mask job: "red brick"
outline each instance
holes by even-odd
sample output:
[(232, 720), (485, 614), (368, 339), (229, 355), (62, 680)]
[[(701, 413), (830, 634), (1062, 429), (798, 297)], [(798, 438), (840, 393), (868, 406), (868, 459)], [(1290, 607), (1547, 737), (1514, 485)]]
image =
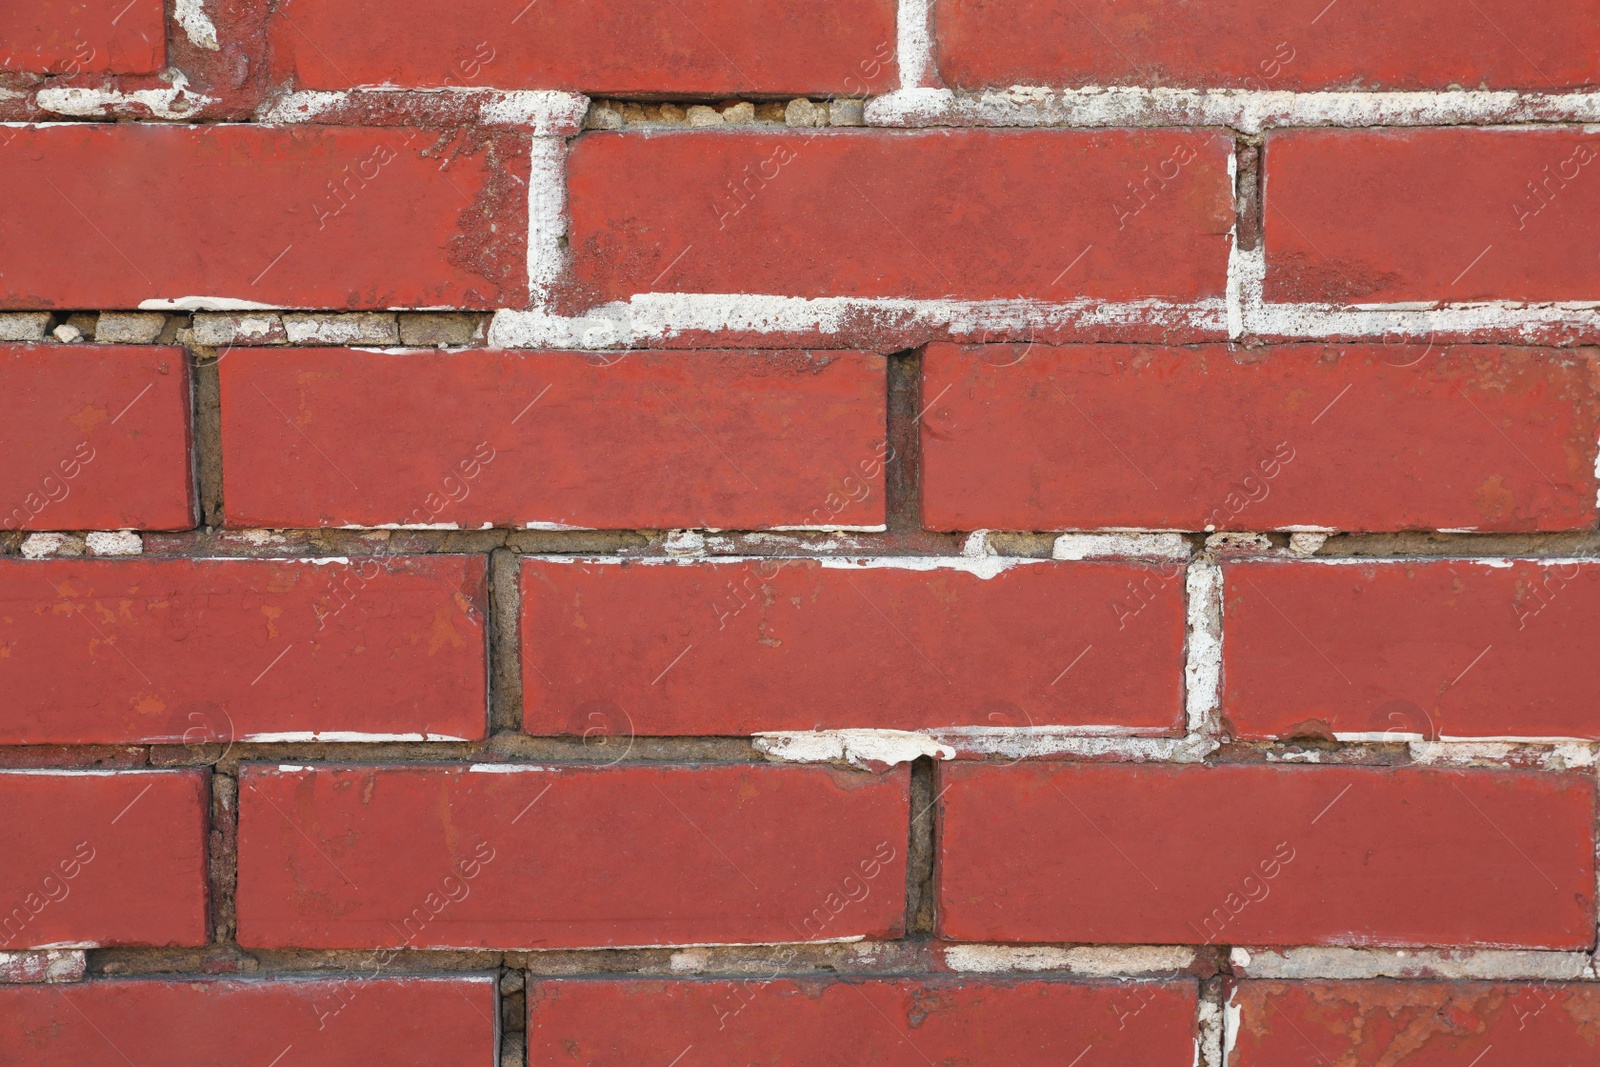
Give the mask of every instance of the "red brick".
[(321, 349), (234, 351), (221, 365), (226, 509), (230, 524), (249, 526), (436, 524), (636, 528), (818, 526), (882, 526), (884, 518), (882, 458), (886, 455), (886, 383), (884, 358), (861, 353), (639, 353), (623, 357), (569, 353), (473, 352), (393, 355)]
[(865, 95), (895, 87), (895, 0), (843, 0), (825, 5), (795, 4), (786, 0), (727, 0), (682, 4), (669, 0), (607, 0), (579, 5), (487, 0), (440, 20), (436, 6), (419, 0), (389, 4), (378, 21), (359, 0), (298, 0), (291, 17), (281, 9), (271, 23), (271, 42), (278, 55), (278, 69), (303, 88), (340, 89), (376, 84), (578, 90), (593, 93), (680, 93)]
[(241, 945), (363, 948), (568, 948), (797, 941), (896, 936), (902, 931), (909, 808), (907, 771), (875, 776), (822, 768), (771, 766), (688, 766), (542, 767), (498, 764), (484, 767), (243, 768), (240, 789), (238, 917)]
[(485, 736), (485, 563), (481, 557), (433, 556), (407, 559), (321, 560), (10, 560), (0, 564), (0, 653), (7, 665), (7, 700), (0, 704), (0, 744), (145, 742), (199, 744), (320, 736), (331, 741), (350, 734), (480, 738)]
[(1480, 346), (1286, 345), (1252, 357), (1219, 345), (1180, 349), (1102, 345), (1053, 348), (1015, 345), (963, 347), (930, 345), (924, 357), (923, 494), (925, 521), (936, 530), (1117, 528), (1259, 530), (1308, 525), (1360, 531), (1469, 528), (1484, 531), (1581, 529), (1596, 522), (1595, 442), (1600, 421), (1592, 354)]
[(1314, 0), (1293, 4), (1243, 0), (1178, 5), (1149, 0), (940, 0), (936, 7), (940, 68), (949, 85), (1007, 87), (1017, 84), (1078, 86), (1115, 84), (1243, 88), (1255, 90), (1517, 88), (1545, 91), (1593, 86), (1600, 78), (1600, 5), (1593, 0), (1425, 0), (1390, 5), (1373, 0)]
[[(1023, 298), (1058, 301), (1087, 297), (1115, 300), (1161, 297), (1184, 301), (1223, 295), (1232, 215), (1228, 162), (1233, 143), (1219, 134), (1188, 131), (834, 131), (812, 135), (720, 132), (663, 135), (590, 134), (577, 141), (569, 159), (570, 239), (580, 296), (592, 301), (650, 292), (748, 293), (806, 297)], [(1175, 172), (1164, 191), (1136, 198), (1129, 185), (1144, 169)]]
[(7, 460), (0, 468), (0, 526), (11, 530), (178, 529), (191, 527), (195, 521), (189, 457), (190, 385), (188, 364), (182, 349), (127, 346), (0, 346), (0, 452)]
[(1593, 777), (1531, 772), (1253, 765), (1175, 766), (1022, 764), (1003, 768), (963, 765), (942, 766), (939, 911), (941, 933), (953, 940), (1186, 944), (1493, 945), (1580, 949), (1593, 941)]
[(852, 728), (927, 729), (946, 726), (1110, 725), (1147, 732), (1182, 732), (1185, 619), (1183, 564), (1153, 566), (1039, 562), (1017, 565), (987, 579), (950, 561), (830, 561), (779, 559), (717, 563), (601, 563), (530, 559), (523, 562), (524, 729), (531, 733), (637, 732), (641, 734), (740, 735), (759, 731)]
[(1239, 1027), (1230, 1067), (1310, 1067), (1335, 1063), (1404, 1064), (1408, 1067), (1460, 1067), (1479, 1060), (1529, 1064), (1582, 1064), (1594, 1062), (1600, 1039), (1600, 991), (1591, 984), (1393, 981), (1333, 982), (1246, 981), (1239, 985), (1229, 1000), (1239, 1010)]
[(0, 988), (0, 1061), (41, 1067), (127, 1067), (128, 1063), (196, 1067), (259, 1059), (264, 1066), (281, 1054), (281, 1067), (300, 1062), (346, 1067), (382, 1062), (387, 1067), (436, 1067), (443, 1064), (482, 1065), (494, 1063), (496, 998), (493, 979), (484, 975), (441, 978), (381, 978), (364, 973), (354, 980), (173, 980), (101, 981), (58, 987)]
[(589, 1067), (621, 1067), (667, 1060), (688, 1046), (693, 1056), (712, 1063), (758, 1063), (772, 1067), (861, 1064), (925, 1067), (928, 1063), (1068, 1064), (1089, 1049), (1106, 1062), (1147, 1064), (1151, 1067), (1191, 1067), (1196, 1046), (1196, 988), (1193, 982), (1090, 984), (1046, 981), (894, 980), (805, 978), (770, 981), (690, 981), (630, 980), (536, 982), (529, 988), (530, 1063), (572, 1062)]
[(197, 771), (0, 771), (0, 804), (7, 816), (0, 828), (0, 908), (0, 950), (44, 946), (196, 946), (206, 940), (206, 776)]
[(1343, 131), (1305, 130), (1271, 135), (1266, 148), (1265, 215), (1266, 295), (1269, 300), (1356, 303), (1411, 301), (1540, 300), (1591, 300), (1600, 290), (1600, 262), (1593, 250), (1600, 241), (1600, 136), (1575, 129), (1501, 130), (1443, 128), (1437, 129)]
[(1591, 695), (1600, 685), (1600, 665), (1592, 655), (1594, 629), (1600, 622), (1600, 567), (1572, 562), (1484, 562), (1453, 560), (1440, 562), (1226, 565), (1225, 716), (1237, 736), (1248, 738), (1347, 735), (1417, 735), (1429, 739), (1574, 737), (1600, 740), (1600, 723), (1590, 709)]
[[(294, 307), (381, 308), (399, 305), (496, 307), (526, 299), (526, 146), (508, 135), (405, 130), (228, 125), (180, 126), (74, 123), (19, 129), (0, 149), (11, 207), (0, 224), (0, 308), (129, 308), (151, 299), (222, 298)], [(181, 195), (184, 189), (205, 189), (206, 196)]]
[(0, 6), (0, 70), (58, 74), (131, 74), (156, 73), (165, 60), (165, 29), (162, 0), (31, 0)]

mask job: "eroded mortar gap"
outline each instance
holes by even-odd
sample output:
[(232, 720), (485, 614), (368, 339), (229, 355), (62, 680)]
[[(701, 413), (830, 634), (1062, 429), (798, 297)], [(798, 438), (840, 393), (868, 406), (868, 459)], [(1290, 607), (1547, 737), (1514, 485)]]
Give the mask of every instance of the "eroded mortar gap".
[(503, 960), (497, 974), (499, 1047), (502, 1067), (524, 1067), (526, 1056), (526, 981), (525, 972), (513, 966), (511, 960)]
[(520, 648), (520, 556), (509, 549), (499, 548), (491, 552), (489, 559), (486, 647), (489, 684), (488, 716), (491, 733), (520, 733), (523, 726), (523, 687)]
[(1197, 1067), (1224, 1067), (1226, 1050), (1225, 1036), (1227, 983), (1221, 976), (1215, 976), (1201, 980), (1197, 1008)]
[(922, 351), (918, 349), (890, 354), (887, 359), (888, 371), (885, 452), (885, 499), (887, 531), (891, 534), (920, 534), (922, 530), (920, 418), (922, 414)]
[(1263, 239), (1262, 192), (1264, 168), (1262, 164), (1265, 147), (1263, 136), (1241, 136), (1236, 141), (1235, 201), (1236, 205), (1236, 239), (1241, 250), (1254, 251), (1260, 248)]
[(661, 129), (677, 128), (694, 129), (745, 129), (773, 132), (784, 129), (848, 126), (863, 127), (866, 98), (858, 95), (799, 97), (790, 96), (694, 97), (660, 98), (642, 95), (592, 99), (583, 123), (584, 130)]
[(210, 779), (210, 822), (207, 841), (208, 902), (211, 939), (215, 944), (232, 945), (236, 938), (237, 841), (238, 819), (238, 784), (235, 769), (214, 769)]
[(910, 822), (907, 859), (907, 897), (906, 938), (926, 940), (933, 937), (936, 925), (935, 896), (938, 773), (931, 757), (921, 757), (912, 762), (910, 770), (910, 803), (912, 818)]
[(218, 359), (191, 348), (187, 350), (193, 377), (192, 441), (191, 455), (193, 482), (202, 526), (209, 528), (221, 527), (225, 523), (221, 422), (220, 381)]

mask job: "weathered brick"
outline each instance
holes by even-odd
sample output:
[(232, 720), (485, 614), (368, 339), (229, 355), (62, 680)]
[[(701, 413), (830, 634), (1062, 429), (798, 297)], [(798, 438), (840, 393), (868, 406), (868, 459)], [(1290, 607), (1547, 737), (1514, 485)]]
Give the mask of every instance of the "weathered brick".
[(708, 131), (644, 137), (622, 133), (592, 133), (576, 142), (569, 160), (570, 241), (580, 301), (623, 299), (643, 292), (1039, 300), (1164, 298), (1185, 301), (1223, 295), (1232, 215), (1228, 164), (1233, 143), (1219, 134), (1190, 131), (833, 131), (817, 134)]
[(1288, 5), (1267, 0), (1228, 0), (1198, 5), (1142, 0), (936, 0), (940, 68), (949, 84), (965, 87), (1139, 85), (1246, 88), (1254, 90), (1520, 88), (1542, 92), (1593, 86), (1600, 78), (1600, 4), (1592, 0), (1477, 0), (1468, 7), (1446, 0), (1391, 4), (1365, 0)]
[(249, 1057), (267, 1064), (279, 1057), (283, 1067), (299, 1059), (331, 1067), (350, 1067), (377, 1062), (402, 1067), (494, 1063), (496, 996), (492, 976), (379, 977), (373, 963), (343, 977), (263, 980), (100, 980), (68, 988), (0, 988), (0, 1060), (43, 1067), (82, 1067), (158, 1063), (175, 1067), (205, 1067)]
[(463, 346), (482, 340), (485, 320), (481, 316), (459, 313), (410, 313), (400, 315), (398, 323), (400, 343), (407, 346), (437, 346), (444, 347)]
[(398, 345), (400, 340), (397, 318), (393, 313), (362, 312), (339, 315), (285, 314), (283, 320), (286, 341), (291, 344), (364, 345)]
[(8, 815), (0, 829), (0, 903), (0, 948), (83, 946), (199, 945), (206, 939), (206, 777), (196, 771), (43, 771), (0, 771), (0, 802)]
[(157, 341), (167, 324), (167, 316), (160, 313), (118, 312), (103, 312), (98, 316), (94, 338), (97, 343), (149, 344)]
[(1585, 949), (1593, 937), (1594, 788), (1592, 775), (1496, 771), (1287, 766), (1267, 764), (1196, 767), (1066, 764), (941, 766), (939, 911), (941, 935), (954, 940), (1134, 944), (1222, 944), (1482, 945)]
[(358, 0), (302, 0), (272, 19), (270, 32), (279, 72), (306, 88), (341, 89), (377, 84), (424, 86), (567, 89), (592, 93), (720, 93), (864, 95), (894, 86), (895, 0), (840, 0), (824, 5), (798, 5), (782, 0), (712, 0), (683, 6), (671, 0), (610, 0), (578, 6), (510, 0), (486, 0), (441, 20), (435, 7), (419, 0), (390, 3), (378, 21)]
[(1236, 735), (1249, 738), (1297, 736), (1442, 739), (1572, 737), (1600, 740), (1600, 723), (1589, 709), (1589, 696), (1600, 684), (1600, 665), (1590, 653), (1595, 626), (1600, 623), (1600, 567), (1570, 561), (1435, 561), (1225, 565), (1225, 696), (1223, 712)]
[(0, 706), (0, 744), (184, 743), (189, 745), (296, 738), (481, 738), (486, 731), (484, 650), (485, 564), (481, 557), (440, 556), (349, 560), (57, 560), (0, 562), (0, 647), (7, 665), (7, 698)]
[(189, 458), (190, 390), (188, 362), (182, 349), (160, 347), (18, 346), (0, 345), (0, 527), (11, 530), (178, 529), (191, 527), (195, 520)]
[(220, 366), (226, 510), (231, 526), (425, 525), (659, 528), (812, 526), (879, 527), (884, 523), (885, 360), (863, 353), (644, 353), (621, 355), (479, 351), (391, 355), (350, 350), (258, 350), (233, 352)]
[(771, 766), (685, 766), (545, 767), (496, 764), (472, 767), (243, 767), (240, 782), (238, 941), (252, 947), (440, 948), (557, 948), (800, 941), (899, 935), (905, 905), (908, 776), (905, 770), (879, 776), (815, 768)]
[(19, 313), (0, 313), (0, 341), (9, 342), (38, 342), (46, 340), (52, 317), (49, 312), (21, 312)]
[(524, 728), (527, 732), (586, 734), (598, 726), (619, 733), (733, 735), (776, 730), (1094, 725), (1146, 732), (1182, 732), (1185, 623), (1183, 566), (1035, 563), (969, 567), (947, 560), (826, 561), (792, 559), (728, 562), (614, 563), (529, 559), (522, 568)]
[(1466, 529), (1493, 531), (1582, 529), (1596, 522), (1596, 442), (1600, 420), (1594, 352), (1485, 346), (1286, 345), (1248, 354), (1219, 347), (935, 345), (924, 356), (924, 520), (935, 529), (1094, 529), (1267, 530), (1298, 526), (1353, 530)]
[(166, 36), (162, 0), (36, 0), (30, 3), (7, 4), (0, 8), (0, 69), (55, 74), (145, 74), (157, 72), (164, 64)]
[[(518, 304), (526, 299), (527, 143), (506, 134), (376, 128), (71, 123), (17, 129), (0, 147), (12, 207), (0, 221), (0, 308), (138, 307), (145, 301), (243, 300), (291, 307), (380, 309), (400, 305), (487, 307)], [(183, 189), (205, 189), (206, 196), (180, 195)]]
[(779, 1067), (821, 1064), (865, 1063), (907, 1067), (956, 1062), (1069, 1063), (1088, 1049), (1112, 1062), (1140, 1063), (1158, 1067), (1191, 1067), (1195, 1046), (1196, 985), (1192, 981), (1125, 984), (1086, 984), (1044, 981), (809, 979), (728, 981), (593, 980), (536, 982), (529, 989), (530, 1063), (576, 1062), (592, 1067), (617, 1067), (668, 1059), (687, 1047), (710, 1062), (758, 1063)]
[(287, 337), (282, 315), (274, 312), (219, 312), (195, 314), (192, 319), (193, 344), (211, 347), (284, 343)]
[(1593, 1061), (1599, 1040), (1600, 988), (1582, 983), (1510, 983), (1403, 981), (1245, 981), (1232, 992), (1229, 1002), (1238, 1013), (1238, 1028), (1230, 1067), (1297, 1067), (1318, 1063), (1399, 1064), (1432, 1067), (1504, 1058), (1507, 1063), (1580, 1064)]
[(1298, 130), (1270, 135), (1265, 152), (1265, 292), (1268, 300), (1348, 303), (1501, 300), (1519, 301), (1592, 300), (1600, 290), (1600, 260), (1592, 253), (1600, 238), (1600, 134), (1561, 128), (1490, 130), (1460, 127), (1404, 130)]

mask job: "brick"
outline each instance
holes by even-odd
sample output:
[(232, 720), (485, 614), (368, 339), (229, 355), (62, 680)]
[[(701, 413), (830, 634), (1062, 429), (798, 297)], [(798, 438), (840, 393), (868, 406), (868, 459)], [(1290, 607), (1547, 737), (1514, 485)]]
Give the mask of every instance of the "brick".
[(0, 707), (0, 744), (210, 743), (299, 739), (478, 738), (485, 736), (485, 561), (480, 557), (439, 556), (358, 560), (57, 560), (0, 562), (0, 652), (7, 664), (7, 699)]
[(197, 946), (206, 941), (206, 834), (207, 778), (197, 771), (40, 771), (0, 771), (0, 804), (8, 815), (0, 829), (0, 908), (0, 949), (36, 947)]
[(358, 0), (299, 0), (290, 16), (282, 11), (271, 21), (270, 43), (278, 53), (278, 71), (304, 88), (341, 89), (377, 84), (577, 90), (590, 93), (866, 94), (894, 87), (895, 0), (845, 0), (825, 5), (799, 5), (783, 0), (716, 0), (684, 6), (669, 0), (609, 0), (577, 6), (510, 0), (488, 0), (441, 21), (436, 8), (422, 0), (406, 0), (387, 6), (379, 23)]
[(282, 317), (287, 342), (291, 344), (378, 345), (398, 345), (400, 341), (397, 317), (393, 314), (367, 312), (341, 315), (287, 314)]
[(642, 353), (623, 356), (485, 351), (412, 353), (401, 356), (340, 350), (261, 350), (233, 352), (220, 366), (226, 510), (230, 525), (296, 527), (380, 524), (629, 528), (824, 526), (882, 527), (886, 421), (885, 359), (862, 353)]
[(1448, 560), (1439, 562), (1226, 565), (1225, 716), (1236, 736), (1262, 739), (1290, 736), (1461, 739), (1567, 737), (1600, 740), (1600, 726), (1590, 709), (1590, 696), (1600, 684), (1600, 668), (1592, 654), (1592, 634), (1600, 619), (1600, 567), (1573, 562)]
[(1578, 1064), (1593, 1062), (1600, 1037), (1596, 1021), (1600, 1013), (1600, 989), (1581, 983), (1511, 983), (1403, 981), (1240, 982), (1229, 1001), (1240, 1014), (1231, 1067), (1309, 1067), (1321, 1063), (1403, 1063), (1410, 1067), (1444, 1067), (1492, 1057), (1513, 1063)]
[(529, 559), (522, 569), (525, 729), (529, 733), (588, 733), (599, 725), (643, 734), (742, 735), (760, 731), (854, 728), (928, 729), (949, 726), (1107, 725), (1146, 733), (1182, 732), (1185, 623), (1183, 566), (1026, 563), (999, 572), (932, 560), (866, 562), (777, 559), (723, 563), (598, 563)]
[(1515, 771), (1459, 771), (1261, 764), (1194, 767), (1023, 763), (1012, 767), (944, 765), (940, 821), (939, 931), (950, 940), (1136, 944), (1502, 946), (1579, 949), (1593, 941), (1593, 776)]
[(52, 317), (49, 312), (22, 312), (20, 313), (0, 313), (0, 341), (11, 342), (35, 342), (46, 340)]
[(398, 316), (400, 343), (409, 346), (464, 346), (483, 339), (485, 320), (480, 316), (455, 313), (411, 313)]
[[(1229, 169), (1232, 142), (1219, 134), (1188, 131), (870, 131), (841, 129), (821, 133), (687, 132), (648, 137), (619, 133), (591, 133), (576, 141), (569, 160), (570, 245), (581, 299), (620, 299), (644, 292), (748, 293), (799, 296), (1070, 300), (1075, 298), (1195, 300), (1223, 295), (1232, 215)], [(1150, 183), (1142, 201), (1131, 188), (1134, 179)]]
[(197, 313), (192, 318), (193, 343), (200, 346), (217, 347), (236, 345), (283, 344), (288, 339), (282, 315), (272, 312), (240, 312), (236, 313)]
[(0, 70), (51, 74), (150, 74), (159, 71), (165, 62), (165, 29), (162, 0), (49, 0), (45, 2), (6, 4), (0, 11)]
[(758, 1063), (772, 1067), (857, 1064), (921, 1067), (928, 1063), (1068, 1064), (1088, 1048), (1109, 1062), (1149, 1064), (1153, 1067), (1191, 1067), (1196, 1046), (1196, 985), (1192, 982), (1155, 982), (1130, 985), (1030, 981), (805, 979), (768, 981), (660, 980), (544, 981), (529, 988), (530, 1063), (576, 1062), (591, 1067), (615, 1067), (666, 1060), (687, 1046), (712, 1063)]
[(1255, 90), (1513, 88), (1547, 91), (1593, 86), (1600, 78), (1600, 5), (1590, 0), (1475, 0), (1473, 7), (1442, 0), (1393, 5), (1364, 0), (1287, 5), (1266, 0), (1229, 0), (1201, 5), (1175, 5), (1146, 0), (937, 0), (935, 16), (939, 42), (939, 66), (948, 84), (963, 87), (1140, 85), (1243, 88)]
[(161, 313), (117, 312), (104, 312), (98, 315), (95, 333), (96, 343), (149, 344), (157, 341), (167, 324), (167, 316)]
[(0, 484), (0, 527), (10, 530), (143, 529), (175, 530), (192, 527), (195, 519), (190, 466), (190, 378), (187, 357), (179, 348), (0, 345)]
[(1405, 130), (1304, 130), (1270, 135), (1265, 152), (1265, 293), (1268, 300), (1347, 303), (1500, 300), (1592, 300), (1600, 289), (1600, 260), (1592, 254), (1600, 236), (1600, 135), (1576, 129), (1486, 130), (1465, 127)]
[(241, 945), (364, 948), (560, 948), (775, 942), (896, 936), (902, 931), (909, 808), (907, 770), (875, 777), (830, 769), (775, 766), (689, 766), (541, 767), (498, 764), (474, 767), (243, 767), (240, 788), (238, 935)]
[(494, 1063), (496, 996), (491, 976), (381, 978), (364, 973), (355, 979), (183, 980), (95, 981), (73, 987), (0, 989), (0, 1060), (39, 1067), (126, 1067), (127, 1063), (196, 1067), (236, 1062), (246, 1054), (265, 1063), (282, 1054), (287, 1065), (299, 1058), (328, 1067), (348, 1067), (379, 1062), (396, 1067)]
[(0, 953), (0, 985), (72, 982), (81, 981), (86, 969), (87, 959), (85, 950), (47, 950), (35, 952)]
[[(17, 129), (0, 150), (13, 209), (0, 222), (0, 308), (136, 308), (146, 301), (242, 300), (293, 307), (379, 309), (404, 305), (492, 307), (526, 302), (527, 146), (511, 135), (444, 131), (231, 125), (180, 126), (72, 123)], [(181, 189), (206, 189), (205, 197), (177, 195)]]
[(1248, 354), (1219, 345), (1194, 347), (935, 345), (923, 357), (924, 520), (935, 529), (1091, 529), (1268, 530), (1301, 525), (1348, 530), (1468, 529), (1490, 531), (1585, 529), (1596, 523), (1595, 441), (1600, 430), (1595, 353), (1483, 346), (1286, 345)]

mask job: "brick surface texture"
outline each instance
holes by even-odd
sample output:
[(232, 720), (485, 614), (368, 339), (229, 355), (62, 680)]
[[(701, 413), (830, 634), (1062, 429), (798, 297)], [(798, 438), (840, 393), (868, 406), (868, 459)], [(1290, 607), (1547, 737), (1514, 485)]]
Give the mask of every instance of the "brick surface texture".
[(1600, 0), (589, 0), (392, 0), (0, 0), (0, 835), (0, 1063), (47, 1067), (466, 1067), (914, 1067), (1002, 1063), (1032, 1067), (1475, 1067), (1600, 1064), (1600, 656)]

